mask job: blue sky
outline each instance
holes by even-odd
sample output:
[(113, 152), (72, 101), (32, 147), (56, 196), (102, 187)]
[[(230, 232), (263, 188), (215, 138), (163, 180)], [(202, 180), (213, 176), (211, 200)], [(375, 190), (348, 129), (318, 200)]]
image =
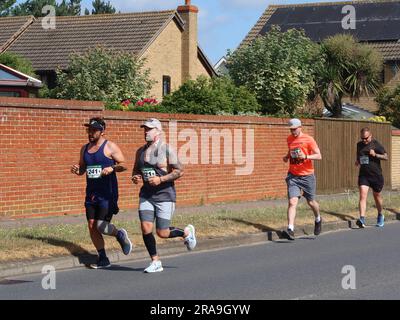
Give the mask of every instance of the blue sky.
[[(192, 0), (191, 2), (199, 8), (199, 15), (198, 19), (199, 29), (199, 43), (212, 63), (215, 64), (222, 56), (226, 54), (227, 49), (234, 50), (240, 43), (266, 9), (271, 4), (309, 3), (312, 2), (327, 2), (331, 0)], [(175, 8), (179, 5), (184, 4), (185, 0), (109, 0), (118, 11), (125, 12), (147, 11), (160, 10), (169, 10)], [(91, 7), (92, 0), (82, 0), (82, 13), (86, 7), (91, 11)], [(26, 0), (17, 0), (18, 4)]]

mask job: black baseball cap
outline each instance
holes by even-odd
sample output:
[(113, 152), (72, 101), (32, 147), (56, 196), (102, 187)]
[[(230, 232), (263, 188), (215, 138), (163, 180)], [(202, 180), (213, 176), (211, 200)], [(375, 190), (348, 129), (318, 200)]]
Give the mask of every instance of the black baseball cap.
[(106, 127), (106, 125), (103, 119), (99, 118), (91, 118), (87, 124), (84, 124), (85, 127), (89, 127), (102, 131), (104, 131)]

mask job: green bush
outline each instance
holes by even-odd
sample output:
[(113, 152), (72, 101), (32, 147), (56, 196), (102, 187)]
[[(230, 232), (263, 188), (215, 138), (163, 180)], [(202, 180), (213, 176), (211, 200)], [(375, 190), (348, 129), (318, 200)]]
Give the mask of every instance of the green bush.
[(18, 71), (25, 74), (36, 78), (37, 76), (35, 73), (34, 69), (31, 62), (23, 57), (13, 53), (7, 52), (5, 52), (0, 54), (0, 63), (5, 65)]
[(392, 122), (395, 127), (400, 128), (400, 85), (395, 88), (391, 90), (387, 87), (383, 87), (377, 94), (376, 100), (379, 106), (378, 114), (385, 117), (388, 121)]
[(255, 94), (264, 114), (274, 114), (293, 115), (297, 113), (297, 109), (301, 107), (306, 103), (308, 95), (315, 89), (315, 74), (322, 62), (319, 46), (306, 37), (304, 32), (293, 29), (283, 32), (277, 27), (272, 29), (264, 36), (260, 36), (249, 45), (240, 48), (232, 53), (228, 52), (228, 64), (229, 74), (237, 85), (243, 85), (251, 92)]
[(261, 108), (254, 95), (249, 92), (244, 86), (237, 87), (228, 77), (210, 79), (204, 76), (200, 76), (195, 80), (190, 80), (186, 82), (176, 91), (165, 97), (161, 105), (164, 110), (170, 113), (208, 114), (214, 115), (223, 113), (228, 114), (243, 114), (248, 112), (258, 113)]
[(114, 109), (119, 105), (122, 100), (129, 99), (133, 101), (137, 101), (148, 94), (153, 83), (149, 77), (149, 70), (143, 70), (144, 60), (138, 60), (134, 55), (124, 52), (104, 48), (100, 47), (91, 48), (87, 51), (81, 54), (75, 53), (71, 55), (70, 62), (67, 72), (57, 71), (58, 83), (57, 87), (50, 92), (55, 98), (100, 101), (105, 102), (106, 108)]

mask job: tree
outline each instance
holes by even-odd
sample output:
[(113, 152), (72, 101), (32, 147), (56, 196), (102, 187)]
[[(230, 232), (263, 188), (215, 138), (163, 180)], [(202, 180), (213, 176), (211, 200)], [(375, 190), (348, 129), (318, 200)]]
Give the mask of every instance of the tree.
[(11, 7), (15, 4), (16, 0), (0, 0), (0, 17), (2, 16), (6, 16), (10, 14)]
[(0, 54), (0, 63), (32, 77), (36, 77), (36, 75), (34, 71), (34, 69), (30, 61), (16, 54), (7, 52), (5, 52)]
[(387, 88), (389, 87), (384, 87), (380, 89), (377, 95), (376, 100), (379, 106), (378, 114), (385, 117), (388, 121), (392, 122), (395, 127), (400, 128), (400, 85), (399, 85), (393, 89)]
[(342, 107), (342, 98), (346, 95), (354, 99), (358, 99), (362, 95), (368, 95), (371, 93), (376, 93), (379, 86), (379, 79), (383, 65), (383, 60), (380, 53), (366, 44), (360, 44), (351, 35), (339, 34), (326, 39), (321, 43), (321, 48), (324, 59), (324, 63), (319, 69), (317, 77), (317, 92), (322, 98), (325, 108), (329, 110), (335, 117), (341, 117)]
[(184, 83), (180, 88), (164, 98), (161, 106), (163, 110), (168, 110), (169, 113), (215, 114), (234, 114), (255, 113), (260, 111), (260, 107), (254, 95), (249, 92), (244, 86), (236, 87), (230, 78), (214, 78), (210, 79), (204, 76), (200, 76), (195, 80), (190, 80)]
[(28, 0), (16, 6), (11, 9), (11, 15), (18, 16), (32, 15), (36, 17), (42, 17), (47, 15), (48, 12), (42, 13), (43, 6), (49, 5), (54, 7), (56, 11), (56, 16), (63, 16), (80, 15), (81, 9), (81, 0), (64, 0), (59, 4), (54, 0)]
[(305, 104), (309, 93), (315, 88), (315, 73), (322, 61), (320, 54), (319, 46), (306, 37), (303, 31), (292, 29), (282, 33), (278, 27), (274, 27), (264, 36), (260, 36), (248, 46), (239, 49), (232, 53), (228, 51), (228, 64), (229, 74), (236, 85), (244, 85), (248, 90), (256, 95), (258, 101), (262, 106), (262, 113), (291, 115), (295, 114), (297, 109)]
[(81, 14), (81, 0), (63, 0), (56, 8), (56, 15), (59, 16), (77, 16)]
[(102, 0), (94, 0), (92, 3), (93, 8), (92, 13), (93, 14), (114, 14), (116, 11), (115, 7), (113, 7), (109, 0), (106, 4), (106, 2)]
[(126, 99), (136, 101), (147, 95), (153, 83), (149, 77), (149, 70), (143, 70), (144, 60), (140, 60), (132, 54), (120, 51), (108, 49), (99, 46), (97, 47), (88, 49), (85, 53), (71, 53), (69, 66), (67, 72), (57, 71), (58, 84), (52, 93), (52, 97), (63, 99), (94, 100), (105, 102), (107, 106), (117, 104)]

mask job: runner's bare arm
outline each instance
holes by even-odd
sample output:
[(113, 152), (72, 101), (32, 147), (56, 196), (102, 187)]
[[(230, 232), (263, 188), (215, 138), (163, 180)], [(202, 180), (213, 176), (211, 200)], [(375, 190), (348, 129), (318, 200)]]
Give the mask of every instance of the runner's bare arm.
[(309, 155), (308, 154), (306, 158), (312, 160), (321, 160), (322, 158), (322, 156), (320, 150), (318, 146), (316, 146), (311, 150), (312, 152), (313, 153)]
[(183, 166), (180, 162), (175, 152), (169, 148), (168, 147), (167, 158), (168, 166), (172, 171), (168, 174), (164, 176), (160, 177), (160, 183), (171, 181), (173, 181), (184, 175)]
[(135, 155), (135, 159), (134, 166), (132, 172), (131, 181), (132, 179), (133, 183), (137, 184), (140, 182), (141, 178), (141, 176), (139, 168), (139, 158), (142, 148), (139, 148), (136, 153)]
[(381, 160), (388, 160), (388, 155), (387, 153), (381, 154), (379, 154), (375, 153), (375, 157)]
[(111, 153), (111, 157), (115, 160), (116, 164), (113, 166), (112, 167), (115, 172), (122, 172), (128, 169), (127, 168), (124, 163), (126, 162), (122, 152), (118, 146), (114, 143), (113, 142), (109, 142), (109, 146)]
[(288, 151), (288, 153), (283, 157), (283, 161), (286, 162), (289, 160), (290, 156), (290, 151)]
[(83, 146), (80, 151), (80, 157), (79, 164), (76, 164), (71, 167), (71, 172), (78, 175), (83, 175), (86, 171), (86, 163), (85, 165), (83, 154), (84, 154), (85, 146)]

